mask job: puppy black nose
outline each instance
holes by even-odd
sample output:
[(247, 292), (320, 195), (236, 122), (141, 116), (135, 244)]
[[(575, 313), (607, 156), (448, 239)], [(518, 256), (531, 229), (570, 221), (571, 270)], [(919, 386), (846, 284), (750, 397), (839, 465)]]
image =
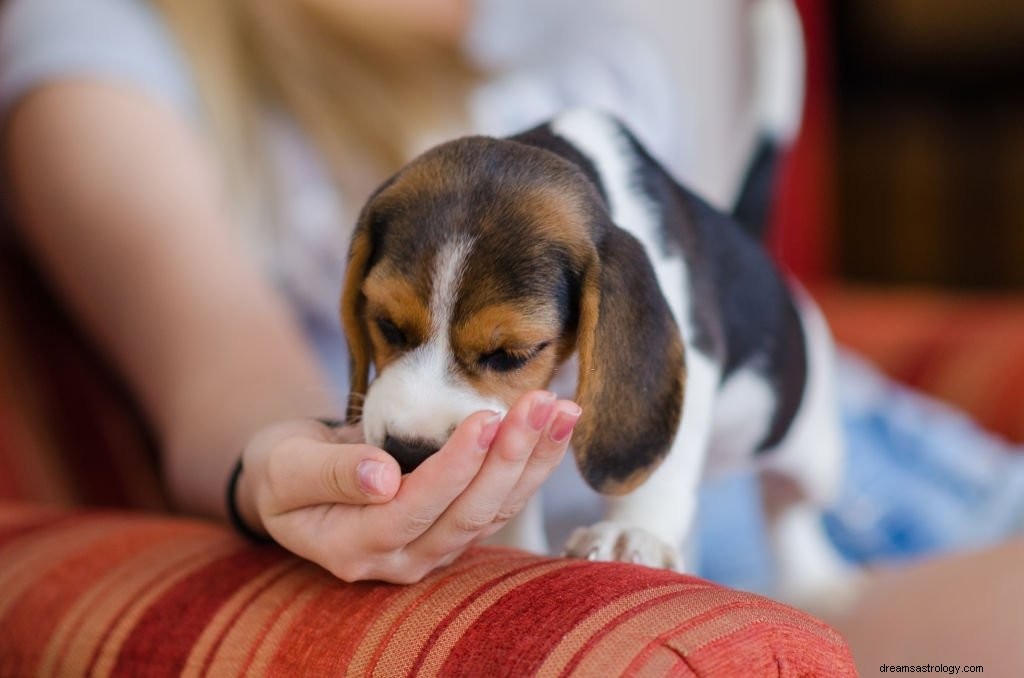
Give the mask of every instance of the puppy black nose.
[(437, 446), (422, 440), (397, 438), (387, 435), (382, 448), (397, 460), (403, 473), (408, 473), (415, 469), (419, 464), (438, 450)]

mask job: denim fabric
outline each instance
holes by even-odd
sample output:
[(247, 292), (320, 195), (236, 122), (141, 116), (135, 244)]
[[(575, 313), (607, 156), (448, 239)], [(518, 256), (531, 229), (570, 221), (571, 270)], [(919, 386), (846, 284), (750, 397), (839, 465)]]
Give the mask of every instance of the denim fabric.
[[(838, 376), (844, 431), (849, 451), (841, 495), (824, 517), (826, 529), (839, 551), (852, 563), (877, 563), (982, 546), (1024, 532), (1024, 452), (979, 428), (961, 413), (885, 378), (870, 366), (850, 355), (841, 355)], [(699, 573), (705, 577), (740, 588), (758, 591), (770, 591), (772, 568), (761, 514), (758, 486), (751, 473), (707, 483), (702, 490), (697, 534)]]

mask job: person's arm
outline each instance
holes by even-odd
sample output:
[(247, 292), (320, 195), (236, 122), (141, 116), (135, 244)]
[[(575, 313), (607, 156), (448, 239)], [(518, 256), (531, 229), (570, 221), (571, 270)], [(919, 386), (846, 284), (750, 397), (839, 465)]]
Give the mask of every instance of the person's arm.
[(225, 489), (230, 472), (244, 451), (245, 466), (235, 498), (251, 529), (269, 532), (279, 543), (348, 580), (376, 578), (411, 582), (451, 560), (475, 540), (492, 533), (519, 510), (563, 456), (580, 408), (545, 393), (525, 394), (501, 422), (482, 412), (462, 422), (443, 449), (403, 479), (396, 462), (385, 451), (361, 444), (341, 444), (331, 430), (309, 418), (336, 413), (335, 401), (286, 305), (245, 252), (227, 206), (214, 161), (189, 125), (136, 91), (90, 81), (69, 81), (37, 89), (13, 112), (4, 137), (5, 166), (12, 185), (16, 223), (60, 293), (124, 374), (157, 431), (169, 491), (179, 510), (223, 518)]
[(136, 92), (93, 82), (67, 83), (42, 87), (15, 109), (6, 132), (6, 166), (12, 185), (17, 226), (66, 301), (122, 371), (151, 420), (161, 444), (167, 482), (174, 503), (182, 510), (213, 516), (223, 516), (223, 482), (251, 433), (270, 422), (298, 416), (330, 415), (339, 411), (285, 305), (242, 251), (241, 240), (224, 199), (212, 157), (189, 127), (157, 104)]
[(1020, 575), (1024, 567), (1024, 539), (1018, 537), (977, 550), (945, 554), (912, 562), (892, 564), (880, 567), (870, 573), (859, 599), (853, 608), (831, 612), (823, 618), (838, 630), (849, 643), (862, 675), (875, 675), (881, 665), (920, 665), (941, 663), (963, 666), (981, 666), (985, 675), (1006, 676), (1024, 676), (1024, 584)]

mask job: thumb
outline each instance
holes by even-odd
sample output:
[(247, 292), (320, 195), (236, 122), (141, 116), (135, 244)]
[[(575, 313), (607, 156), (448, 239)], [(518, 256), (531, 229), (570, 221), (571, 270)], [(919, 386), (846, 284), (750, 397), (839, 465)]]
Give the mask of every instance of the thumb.
[(314, 505), (331, 504), (363, 505), (387, 502), (395, 495), (401, 482), (401, 473), (397, 462), (383, 450), (365, 444), (335, 444), (304, 440), (301, 445), (290, 445), (278, 452), (287, 454), (287, 458), (269, 467), (281, 469), (276, 473), (271, 472), (269, 480), (273, 487), (273, 495), (280, 504), (279, 510), (287, 511)]
[(399, 465), (395, 459), (382, 450), (363, 445), (356, 445), (351, 447), (363, 448), (364, 452), (355, 467), (355, 479), (360, 495), (352, 494), (353, 497), (360, 496), (372, 502), (386, 501), (392, 498), (398, 490), (401, 480), (401, 471)]

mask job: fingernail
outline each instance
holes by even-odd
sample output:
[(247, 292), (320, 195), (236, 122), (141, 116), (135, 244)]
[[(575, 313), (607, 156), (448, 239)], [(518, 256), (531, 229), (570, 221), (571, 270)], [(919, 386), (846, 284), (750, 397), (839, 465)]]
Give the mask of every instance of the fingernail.
[(549, 431), (549, 436), (554, 443), (563, 443), (570, 437), (581, 415), (582, 411), (578, 406), (575, 410), (560, 412), (555, 418)]
[(381, 462), (371, 459), (367, 459), (360, 462), (357, 467), (357, 475), (360, 487), (364, 492), (374, 495), (385, 495), (384, 483), (385, 465)]
[(555, 394), (547, 392), (541, 396), (537, 397), (532, 404), (528, 417), (529, 424), (537, 431), (543, 430), (555, 402)]
[(483, 450), (487, 450), (495, 438), (500, 424), (502, 420), (502, 414), (495, 412), (485, 421), (481, 428), (478, 440), (479, 447)]

